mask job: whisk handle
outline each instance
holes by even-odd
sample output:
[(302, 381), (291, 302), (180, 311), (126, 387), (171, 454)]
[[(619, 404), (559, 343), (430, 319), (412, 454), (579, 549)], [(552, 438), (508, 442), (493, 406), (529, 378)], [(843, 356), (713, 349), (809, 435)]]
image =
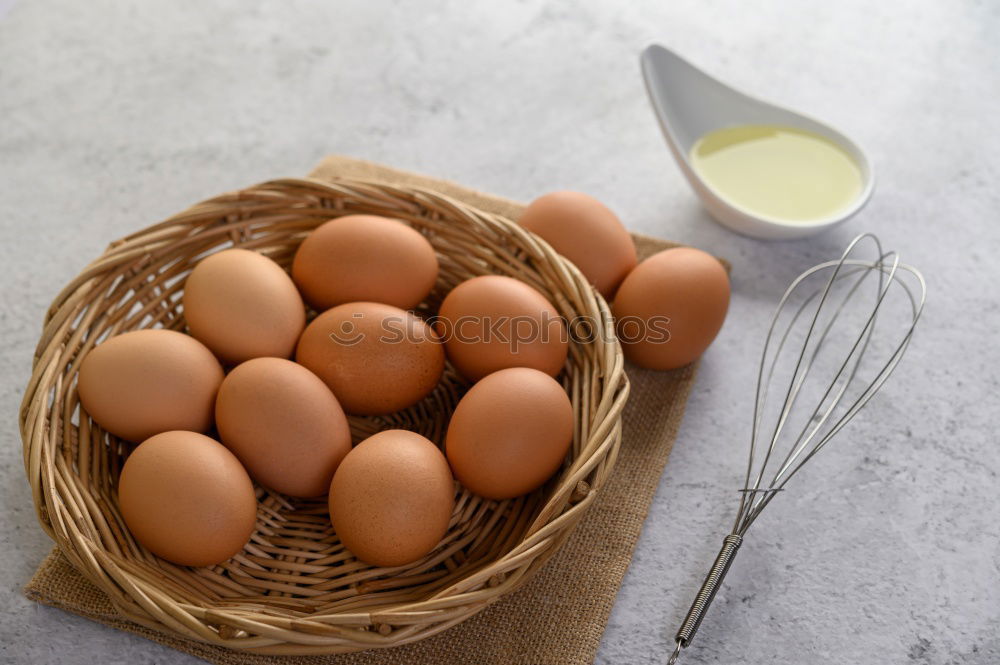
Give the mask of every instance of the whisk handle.
[(728, 571), (733, 560), (743, 540), (742, 536), (735, 534), (731, 534), (725, 537), (723, 545), (701, 587), (679, 630), (676, 634), (675, 639), (679, 648), (685, 648), (690, 644), (719, 588)]

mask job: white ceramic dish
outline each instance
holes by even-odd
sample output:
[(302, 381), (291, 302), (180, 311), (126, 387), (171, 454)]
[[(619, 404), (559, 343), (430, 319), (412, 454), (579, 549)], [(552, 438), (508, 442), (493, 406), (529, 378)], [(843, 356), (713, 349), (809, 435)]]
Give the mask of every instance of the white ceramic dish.
[[(652, 45), (645, 49), (641, 56), (642, 71), (648, 93), (666, 140), (680, 168), (710, 214), (722, 224), (742, 234), (763, 239), (789, 239), (813, 235), (844, 222), (858, 212), (869, 201), (874, 185), (874, 174), (871, 162), (862, 148), (839, 131), (812, 118), (749, 96), (720, 82), (662, 46)], [(812, 131), (834, 141), (850, 154), (860, 167), (863, 187), (854, 203), (833, 217), (807, 222), (790, 222), (764, 217), (729, 203), (700, 178), (689, 162), (690, 149), (698, 139), (709, 131), (742, 124), (782, 125)]]

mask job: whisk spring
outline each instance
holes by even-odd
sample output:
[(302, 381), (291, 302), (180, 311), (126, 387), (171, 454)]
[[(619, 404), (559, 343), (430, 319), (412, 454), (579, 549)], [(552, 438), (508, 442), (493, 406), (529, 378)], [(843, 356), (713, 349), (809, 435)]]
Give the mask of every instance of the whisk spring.
[(705, 613), (715, 596), (744, 538), (737, 534), (730, 534), (724, 538), (723, 545), (704, 581), (687, 615), (675, 637), (680, 646), (685, 648), (690, 644), (704, 617)]

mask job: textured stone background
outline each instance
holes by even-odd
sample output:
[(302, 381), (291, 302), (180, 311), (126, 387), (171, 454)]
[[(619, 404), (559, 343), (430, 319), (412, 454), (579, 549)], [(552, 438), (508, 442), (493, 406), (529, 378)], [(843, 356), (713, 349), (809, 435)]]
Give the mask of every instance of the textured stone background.
[[(704, 361), (683, 427), (598, 655), (599, 664), (659, 663), (732, 517), (744, 461), (757, 352), (772, 305), (789, 280), (806, 266), (835, 255), (854, 234), (871, 229), (926, 272), (931, 290), (924, 323), (905, 362), (883, 393), (759, 521), (685, 663), (999, 663), (1000, 572), (998, 392), (1000, 307), (996, 293), (1000, 247), (1000, 131), (1000, 12), (989, 2), (702, 3), (696, 2), (463, 3), (184, 1), (152, 3), (0, 0), (0, 283), (2, 290), (0, 497), (0, 661), (14, 663), (187, 664), (194, 659), (20, 598), (19, 591), (51, 544), (36, 524), (21, 462), (16, 413), (44, 309), (62, 285), (111, 240), (211, 195), (269, 177), (303, 174), (325, 153), (340, 152), (426, 172), (522, 200), (554, 188), (582, 189), (606, 201), (636, 230), (703, 247), (732, 260), (734, 297), (728, 324)], [(656, 127), (638, 75), (637, 53), (653, 40), (669, 45), (739, 87), (820, 116), (854, 136), (871, 151), (879, 175), (875, 197), (861, 216), (825, 236), (777, 245), (737, 236), (709, 221), (675, 168)]]

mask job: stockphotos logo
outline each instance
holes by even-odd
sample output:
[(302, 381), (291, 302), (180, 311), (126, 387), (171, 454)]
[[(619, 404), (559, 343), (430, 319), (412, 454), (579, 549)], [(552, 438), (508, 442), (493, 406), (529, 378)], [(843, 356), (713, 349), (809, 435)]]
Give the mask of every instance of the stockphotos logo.
[[(452, 320), (434, 316), (425, 321), (437, 333), (433, 341), (444, 343), (477, 344), (504, 344), (514, 354), (526, 345), (551, 342), (587, 344), (599, 341), (608, 341), (616, 336), (624, 344), (645, 343), (664, 344), (670, 341), (669, 317), (657, 316), (646, 319), (638, 317), (622, 317), (616, 321), (585, 316), (578, 316), (570, 320), (544, 312), (539, 316), (467, 316)], [(413, 323), (416, 319), (413, 315), (403, 316), (386, 316), (380, 321), (378, 342), (385, 344), (418, 343), (428, 340)], [(331, 340), (341, 346), (354, 346), (364, 341), (368, 335), (360, 329), (366, 314), (358, 312), (329, 333)]]

